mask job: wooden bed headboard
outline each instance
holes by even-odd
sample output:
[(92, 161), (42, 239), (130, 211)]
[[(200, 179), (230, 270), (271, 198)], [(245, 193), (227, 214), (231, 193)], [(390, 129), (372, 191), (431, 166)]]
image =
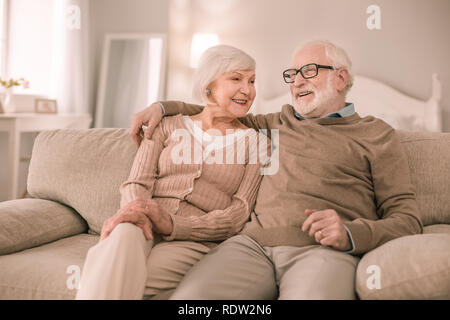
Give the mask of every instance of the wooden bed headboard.
[[(442, 112), (439, 104), (441, 96), (441, 85), (436, 74), (432, 74), (432, 92), (430, 98), (426, 101), (419, 100), (402, 93), (386, 84), (376, 80), (357, 75), (354, 78), (354, 84), (347, 96), (346, 101), (354, 103), (356, 111), (363, 117), (367, 115), (371, 115), (382, 119), (396, 129), (415, 131), (427, 131), (442, 132)], [(291, 96), (288, 88), (285, 94), (269, 99), (257, 99), (255, 108), (250, 112), (259, 113), (268, 113), (280, 111), (282, 104), (291, 104)]]

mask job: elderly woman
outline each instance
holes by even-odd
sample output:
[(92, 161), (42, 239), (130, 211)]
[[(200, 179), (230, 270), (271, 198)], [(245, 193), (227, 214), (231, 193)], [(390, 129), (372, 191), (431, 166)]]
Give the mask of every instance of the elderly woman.
[(205, 102), (205, 107), (201, 113), (192, 117), (179, 115), (164, 118), (156, 128), (151, 138), (143, 140), (136, 155), (129, 178), (120, 186), (121, 200), (120, 210), (103, 224), (100, 242), (89, 250), (83, 270), (80, 288), (76, 299), (134, 299), (149, 298), (176, 288), (185, 273), (213, 247), (222, 241), (238, 233), (250, 216), (262, 176), (261, 170), (265, 162), (257, 151), (265, 149), (258, 146), (260, 138), (255, 131), (244, 126), (238, 119), (247, 113), (255, 98), (255, 61), (248, 55), (235, 47), (221, 45), (209, 49), (203, 54), (194, 81), (194, 94)]

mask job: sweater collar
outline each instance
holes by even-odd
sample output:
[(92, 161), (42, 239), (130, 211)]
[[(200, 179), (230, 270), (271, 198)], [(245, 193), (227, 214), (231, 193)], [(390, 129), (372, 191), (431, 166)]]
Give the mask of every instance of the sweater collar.
[[(341, 118), (350, 116), (356, 113), (355, 112), (354, 104), (352, 103), (347, 102), (346, 104), (345, 102), (345, 107), (341, 109), (334, 113), (329, 114), (323, 117), (321, 117), (321, 119), (326, 118)], [(302, 116), (294, 109), (294, 116), (299, 120), (309, 120), (309, 119)]]

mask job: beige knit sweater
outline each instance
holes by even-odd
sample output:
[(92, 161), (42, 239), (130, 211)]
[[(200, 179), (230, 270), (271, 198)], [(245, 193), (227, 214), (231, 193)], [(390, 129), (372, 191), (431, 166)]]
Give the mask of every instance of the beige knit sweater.
[[(261, 184), (251, 221), (246, 224), (242, 232), (256, 240), (263, 246), (276, 246), (281, 245), (302, 246), (315, 244), (315, 240), (300, 230), (306, 218), (304, 211), (308, 208), (320, 210), (335, 209), (352, 235), (355, 247), (352, 253), (356, 255), (362, 254), (398, 237), (420, 233), (423, 227), (420, 217), (414, 188), (411, 182), (408, 162), (395, 130), (382, 120), (371, 116), (362, 118), (357, 114), (342, 118), (322, 118), (307, 120), (297, 120), (292, 105), (284, 105), (281, 112), (264, 115), (249, 115), (241, 120), (246, 126), (258, 129), (272, 129), (279, 130), (279, 171), (274, 175), (265, 175)], [(163, 102), (167, 114), (194, 114), (200, 112), (202, 107), (174, 101)]]
[[(260, 170), (263, 166), (260, 161), (252, 161), (251, 154), (258, 151), (258, 136), (255, 130), (250, 129), (220, 137), (214, 137), (206, 133), (189, 118), (180, 116), (165, 117), (155, 130), (151, 140), (143, 140), (138, 150), (128, 179), (120, 186), (121, 200), (121, 208), (127, 203), (138, 198), (145, 199), (155, 199), (171, 216), (174, 228), (172, 234), (162, 237), (166, 240), (218, 241), (226, 239), (239, 232), (248, 220), (253, 207), (262, 176)], [(245, 156), (242, 161), (238, 160), (237, 146), (246, 148)], [(207, 146), (205, 141), (214, 140), (214, 144)], [(235, 156), (234, 161), (226, 160), (231, 159), (230, 154)], [(219, 158), (223, 159), (222, 164)]]

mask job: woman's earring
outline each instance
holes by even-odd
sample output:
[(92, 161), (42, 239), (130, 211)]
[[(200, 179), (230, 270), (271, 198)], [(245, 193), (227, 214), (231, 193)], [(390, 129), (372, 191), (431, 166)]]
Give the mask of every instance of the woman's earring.
[(208, 88), (206, 88), (206, 94), (207, 96), (211, 95), (211, 90)]

